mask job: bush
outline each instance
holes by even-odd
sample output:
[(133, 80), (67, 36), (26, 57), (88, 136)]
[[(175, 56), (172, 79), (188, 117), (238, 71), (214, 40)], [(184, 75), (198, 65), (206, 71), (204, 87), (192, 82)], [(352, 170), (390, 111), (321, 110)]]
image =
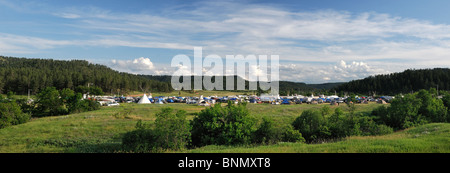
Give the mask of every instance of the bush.
[(372, 117), (376, 117), (377, 122), (381, 124), (385, 123), (384, 122), (388, 121), (387, 114), (388, 116), (388, 111), (386, 106), (382, 105), (382, 106), (377, 107), (372, 110), (371, 115)]
[(35, 110), (35, 106), (34, 103), (28, 103), (28, 100), (24, 98), (20, 99), (17, 99), (16, 102), (21, 109), (23, 113), (30, 114), (31, 117), (34, 110)]
[(443, 97), (442, 100), (444, 105), (447, 109), (447, 117), (446, 121), (449, 122), (450, 122), (450, 93), (446, 93)]
[[(324, 141), (340, 139), (349, 136), (357, 136), (378, 135), (382, 135), (392, 133), (393, 129), (385, 125), (380, 125), (375, 122), (372, 117), (367, 116), (363, 114), (359, 114), (351, 113), (345, 114), (341, 108), (336, 108), (334, 113), (330, 116), (328, 118), (321, 115), (321, 112), (313, 110), (306, 110), (298, 117), (295, 120), (291, 125), (300, 132), (308, 143), (320, 142)], [(384, 108), (378, 108), (377, 113), (382, 112)], [(349, 110), (350, 113), (353, 110)]]
[(390, 107), (386, 108), (380, 107), (372, 111), (372, 115), (376, 115), (379, 116), (381, 122), (397, 130), (419, 125), (424, 124), (428, 122), (445, 122), (449, 120), (448, 113), (448, 108), (445, 106), (447, 103), (446, 97), (442, 100), (438, 99), (434, 97), (426, 90), (421, 90), (418, 92), (413, 94), (409, 94), (402, 96), (398, 96), (392, 100)]
[(413, 94), (407, 94), (402, 97), (398, 96), (394, 99), (393, 99), (389, 108), (387, 109), (388, 113), (383, 119), (385, 120), (385, 124), (394, 128), (395, 129), (402, 129), (406, 128), (415, 124), (419, 124), (422, 120), (422, 116), (418, 113), (421, 106), (421, 100), (416, 98)]
[(31, 116), (29, 114), (23, 113), (21, 109), (17, 104), (16, 102), (6, 102), (4, 103), (0, 103), (0, 129), (3, 128), (7, 127), (11, 125), (16, 125), (24, 123), (30, 120)]
[(59, 91), (54, 87), (48, 87), (44, 89), (44, 90), (37, 94), (36, 108), (33, 112), (33, 115), (38, 116), (51, 116), (69, 114), (69, 113), (90, 111), (100, 109), (100, 105), (97, 101), (91, 100), (82, 100), (82, 96), (81, 93), (76, 93), (72, 90), (67, 88)]
[(87, 99), (85, 100), (81, 100), (81, 104), (79, 105), (81, 105), (80, 110), (81, 112), (86, 111), (91, 111), (100, 109), (101, 106), (100, 103), (94, 100)]
[(390, 134), (394, 132), (393, 128), (390, 127), (386, 125), (382, 124), (380, 126), (379, 124), (373, 133), (373, 135), (385, 135)]
[(154, 126), (152, 126), (142, 123), (142, 121), (138, 121), (136, 125), (136, 130), (129, 132), (124, 135), (122, 139), (122, 143), (123, 149), (127, 151), (140, 152), (156, 152), (164, 150), (178, 150), (186, 148), (190, 141), (190, 132), (191, 128), (186, 118), (185, 111), (180, 110), (175, 112), (172, 108), (164, 108), (156, 114), (156, 118)]
[(270, 119), (266, 117), (264, 117), (262, 122), (258, 129), (254, 132), (253, 139), (254, 143), (269, 144), (275, 144), (279, 142), (304, 142), (305, 140), (299, 131), (292, 129), (294, 128), (290, 125), (279, 127), (275, 127), (274, 124), (273, 120)]
[(447, 109), (444, 105), (443, 100), (438, 99), (433, 97), (431, 93), (426, 90), (421, 90), (417, 93), (416, 94), (416, 98), (420, 99), (421, 101), (421, 106), (419, 109), (418, 114), (422, 115), (423, 116), (430, 122), (446, 122), (447, 116)]
[(251, 118), (249, 112), (246, 107), (246, 103), (241, 103), (237, 105), (233, 105), (230, 101), (226, 107), (221, 107), (221, 104), (217, 104), (213, 107), (207, 108), (203, 110), (195, 117), (191, 123), (192, 125), (192, 142), (193, 146), (218, 145), (234, 145), (249, 144), (252, 138), (252, 134), (254, 130), (253, 127), (255, 123), (255, 120)]
[(175, 111), (171, 108), (163, 108), (160, 112), (156, 114), (155, 127), (156, 137), (157, 135), (156, 141), (156, 145), (164, 149), (178, 150), (182, 149), (186, 147), (190, 141), (191, 137), (191, 133), (190, 132), (191, 128), (189, 123), (186, 119), (186, 111), (182, 110)]
[(275, 129), (273, 120), (266, 117), (264, 117), (262, 122), (259, 127), (254, 133), (253, 135), (253, 139), (254, 143), (273, 144), (278, 142), (281, 141), (281, 135), (277, 130), (279, 129)]
[(123, 149), (127, 151), (131, 151), (139, 153), (150, 152), (156, 150), (155, 142), (156, 140), (156, 136), (152, 129), (138, 129), (133, 131), (132, 131), (125, 134), (122, 138), (122, 143)]
[(342, 109), (338, 107), (339, 108), (336, 108), (334, 113), (328, 118), (327, 123), (329, 128), (330, 134), (330, 139), (338, 139), (344, 137), (345, 137), (348, 135), (348, 131), (347, 127), (345, 123), (345, 118), (346, 118), (345, 114)]
[(326, 124), (325, 118), (323, 117), (319, 111), (311, 110), (305, 110), (300, 116), (296, 118), (292, 124), (293, 127), (300, 132), (307, 142), (311, 143), (319, 139), (324, 139), (328, 138), (331, 134)]
[(373, 135), (371, 136), (380, 135), (384, 135), (388, 134), (393, 133), (393, 129), (390, 127), (383, 124), (379, 125), (374, 122), (372, 118), (365, 116), (361, 116), (363, 117), (358, 117), (358, 122), (361, 134), (359, 135), (366, 136)]
[(296, 142), (303, 143), (305, 142), (305, 138), (303, 138), (301, 133), (297, 130), (296, 130), (290, 125), (288, 125), (284, 127), (282, 137), (282, 141), (285, 142)]
[(44, 90), (37, 94), (37, 100), (36, 102), (37, 106), (36, 113), (34, 113), (34, 115), (43, 116), (51, 116), (64, 114), (67, 112), (63, 112), (61, 111), (65, 111), (63, 107), (63, 103), (61, 99), (60, 100), (60, 95), (58, 91), (55, 87), (48, 87), (44, 89)]

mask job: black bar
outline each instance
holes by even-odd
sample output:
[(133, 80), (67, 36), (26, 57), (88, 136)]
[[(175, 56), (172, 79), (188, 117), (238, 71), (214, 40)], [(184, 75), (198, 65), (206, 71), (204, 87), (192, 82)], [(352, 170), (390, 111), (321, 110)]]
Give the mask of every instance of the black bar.
[[(329, 153), (313, 154), (309, 153), (305, 154), (260, 154), (250, 153), (230, 154), (226, 153), (200, 154), (169, 153), (157, 154), (30, 154), (0, 154), (0, 159), (1, 165), (27, 165), (38, 168), (44, 165), (49, 165), (65, 167), (73, 169), (78, 169), (97, 168), (114, 170), (117, 169), (140, 170), (140, 169), (185, 171), (218, 171), (247, 170), (276, 171), (282, 169), (302, 169), (305, 173), (307, 169), (318, 170), (347, 170), (350, 168), (362, 167), (368, 170), (383, 170), (387, 168), (398, 168), (415, 170), (419, 168), (434, 168), (432, 169), (446, 168), (447, 164), (441, 164), (443, 161), (448, 163), (450, 156), (448, 153), (440, 154), (414, 154), (410, 153), (400, 154), (363, 154), (359, 153), (349, 154)], [(210, 160), (211, 164), (208, 170), (203, 164), (202, 167), (179, 167), (181, 162), (185, 162), (186, 159), (195, 161)], [(225, 165), (223, 160), (228, 161), (232, 160), (245, 164), (233, 165)], [(150, 172), (148, 171), (138, 171), (141, 172)]]

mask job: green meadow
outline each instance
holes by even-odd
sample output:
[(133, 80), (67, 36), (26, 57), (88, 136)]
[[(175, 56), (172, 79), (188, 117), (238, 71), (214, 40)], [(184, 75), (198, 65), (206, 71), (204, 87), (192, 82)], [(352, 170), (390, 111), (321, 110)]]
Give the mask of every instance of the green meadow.
[[(103, 107), (99, 110), (68, 115), (37, 118), (33, 118), (30, 122), (5, 128), (0, 130), (0, 153), (123, 153), (121, 142), (123, 134), (135, 129), (136, 123), (140, 120), (147, 123), (154, 122), (156, 113), (162, 108), (169, 107), (186, 110), (188, 119), (193, 119), (196, 113), (201, 111), (204, 107), (179, 103), (166, 104), (162, 105), (157, 104), (143, 105), (131, 103), (125, 103), (115, 107)], [(450, 123), (433, 123), (411, 128), (391, 134), (382, 136), (353, 136), (337, 141), (315, 144), (293, 143), (280, 143), (272, 145), (238, 146), (211, 146), (179, 151), (165, 151), (169, 152), (196, 153), (386, 153), (418, 153), (435, 153), (450, 153)], [(310, 105), (305, 104), (295, 105), (247, 104), (253, 118), (261, 121), (264, 116), (271, 117), (277, 124), (290, 123), (306, 109), (319, 109), (328, 104)], [(371, 102), (371, 104), (357, 104), (355, 113), (368, 113), (379, 105)], [(347, 106), (342, 103), (341, 108), (346, 110)], [(332, 111), (338, 106), (329, 106)]]

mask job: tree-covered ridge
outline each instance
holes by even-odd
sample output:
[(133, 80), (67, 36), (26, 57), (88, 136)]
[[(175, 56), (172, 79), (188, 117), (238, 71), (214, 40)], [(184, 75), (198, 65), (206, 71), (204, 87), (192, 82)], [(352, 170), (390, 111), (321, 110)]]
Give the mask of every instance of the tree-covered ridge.
[(424, 89), (436, 88), (439, 90), (450, 90), (450, 69), (446, 68), (435, 68), (433, 69), (410, 69), (403, 72), (372, 76), (368, 77), (364, 79), (351, 81), (347, 83), (341, 85), (335, 88), (338, 91), (359, 93), (363, 94), (367, 94), (371, 95), (375, 93), (377, 95), (395, 95), (401, 93), (409, 93), (418, 91)]
[[(301, 82), (279, 81), (279, 91), (280, 95), (304, 94), (310, 95), (312, 92), (316, 92), (325, 94), (329, 90), (343, 84), (343, 82), (332, 83), (314, 84), (308, 84)], [(163, 82), (170, 82), (173, 76), (167, 75), (138, 75), (146, 78)], [(242, 78), (236, 75), (233, 78), (234, 88), (237, 92), (237, 86), (238, 80), (244, 80), (245, 84), (245, 90), (243, 91), (248, 91), (249, 87), (249, 81)], [(227, 76), (223, 76), (222, 80), (223, 88), (226, 91), (227, 80)], [(191, 76), (191, 88), (194, 88), (194, 77), (196, 76)], [(215, 82), (215, 76), (211, 76), (211, 82)], [(259, 84), (257, 84), (258, 89), (258, 93), (263, 91), (259, 89)], [(204, 75), (202, 79), (203, 82)]]
[(162, 82), (127, 73), (120, 72), (113, 70), (106, 66), (97, 64), (93, 64), (83, 60), (68, 60), (70, 61), (47, 59), (35, 59), (8, 57), (0, 56), (0, 93), (6, 93), (10, 91), (20, 94), (24, 94), (28, 93), (28, 88), (34, 94), (47, 87), (56, 87), (56, 89), (62, 89), (67, 88), (74, 89), (78, 86), (93, 86), (100, 87), (104, 92), (108, 93), (112, 92), (121, 94), (131, 91), (140, 91), (143, 89), (148, 89), (148, 91), (171, 91), (170, 83), (166, 82)]

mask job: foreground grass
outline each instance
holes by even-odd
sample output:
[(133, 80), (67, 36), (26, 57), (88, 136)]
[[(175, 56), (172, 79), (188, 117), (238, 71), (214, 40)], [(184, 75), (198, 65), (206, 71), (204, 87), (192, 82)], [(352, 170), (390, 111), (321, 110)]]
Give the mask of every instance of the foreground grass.
[(134, 130), (137, 121), (142, 120), (146, 122), (153, 122), (155, 119), (155, 113), (163, 107), (171, 107), (186, 110), (188, 114), (188, 118), (192, 119), (192, 113), (197, 112), (205, 108), (194, 105), (178, 104), (156, 105), (123, 104), (119, 107), (105, 107), (100, 110), (69, 115), (39, 118), (34, 119), (27, 123), (0, 129), (0, 152), (4, 153), (13, 152), (23, 152), (31, 153), (54, 152), (115, 152), (120, 150), (121, 138), (124, 133)]
[[(61, 116), (37, 118), (27, 123), (2, 129), (0, 129), (0, 153), (7, 153), (37, 153), (52, 153), (119, 152), (124, 152), (121, 148), (121, 138), (124, 133), (134, 130), (137, 121), (142, 120), (151, 124), (155, 119), (155, 113), (166, 106), (187, 111), (188, 119), (192, 119), (196, 113), (206, 108), (195, 105), (179, 104), (152, 105), (123, 104), (118, 107), (105, 107), (96, 111)], [(396, 152), (450, 152), (450, 124), (444, 123), (442, 124), (431, 124), (409, 129), (385, 136), (349, 137), (339, 142), (319, 144), (281, 143), (276, 145), (240, 147), (222, 146), (210, 146), (177, 152), (198, 153), (324, 153), (328, 152), (337, 153), (349, 153)], [(290, 123), (306, 109), (315, 108), (319, 109), (324, 105), (284, 105), (251, 104), (247, 105), (253, 117), (260, 120), (265, 116), (269, 116), (279, 123)], [(356, 112), (362, 113), (369, 112), (378, 105), (374, 104), (357, 105)], [(339, 107), (346, 109), (345, 104)], [(335, 107), (330, 107), (333, 112)]]
[(372, 136), (358, 137), (360, 136), (349, 137), (339, 142), (316, 144), (288, 143), (282, 143), (273, 145), (250, 147), (209, 146), (203, 147), (188, 151), (186, 152), (199, 153), (450, 153), (450, 123), (434, 123), (412, 128), (399, 132), (383, 136)]

